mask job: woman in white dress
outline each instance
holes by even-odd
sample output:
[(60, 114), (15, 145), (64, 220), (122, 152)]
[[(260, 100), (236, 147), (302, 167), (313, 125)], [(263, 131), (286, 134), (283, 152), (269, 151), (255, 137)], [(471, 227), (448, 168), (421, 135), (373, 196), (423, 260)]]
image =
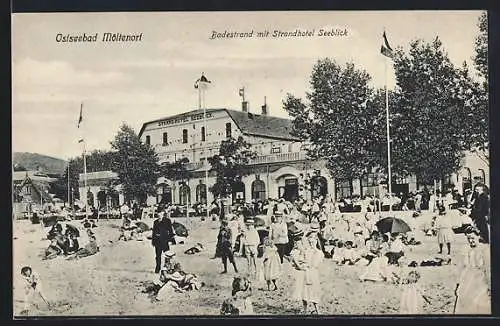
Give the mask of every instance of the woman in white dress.
[(324, 258), (323, 252), (318, 247), (318, 240), (316, 232), (309, 232), (307, 235), (307, 239), (302, 239), (296, 242), (296, 246), (291, 253), (292, 258), (292, 262), (295, 268), (295, 287), (293, 295), (293, 298), (297, 300), (301, 300), (303, 304), (303, 314), (307, 313), (308, 303), (312, 303), (314, 309), (312, 313), (319, 314), (318, 303), (319, 305), (321, 295), (320, 291), (319, 270), (319, 266)]
[(489, 246), (478, 242), (479, 238), (478, 232), (471, 232), (467, 234), (467, 239), (470, 247), (465, 256), (463, 269), (455, 290), (456, 300), (454, 314), (491, 314), (491, 299), (488, 288), (488, 274), (490, 254), (489, 253)]

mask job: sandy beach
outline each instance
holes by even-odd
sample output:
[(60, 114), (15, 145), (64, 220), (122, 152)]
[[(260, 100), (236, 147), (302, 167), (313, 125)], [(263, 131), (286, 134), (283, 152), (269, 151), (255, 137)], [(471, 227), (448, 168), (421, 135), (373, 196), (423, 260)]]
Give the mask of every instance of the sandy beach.
[[(222, 267), (220, 259), (210, 259), (214, 254), (219, 223), (212, 221), (201, 221), (197, 218), (191, 218), (187, 224), (184, 218), (175, 220), (189, 225), (190, 234), (186, 243), (172, 246), (185, 271), (195, 273), (205, 285), (198, 291), (175, 293), (165, 301), (153, 303), (142, 292), (141, 282), (157, 280), (157, 276), (154, 272), (154, 249), (149, 240), (117, 242), (119, 220), (100, 221), (95, 231), (101, 251), (95, 255), (77, 260), (67, 260), (61, 257), (51, 260), (42, 260), (40, 256), (49, 243), (45, 238), (48, 230), (40, 225), (35, 225), (26, 220), (14, 221), (13, 234), (14, 316), (18, 318), (23, 307), (23, 290), (20, 284), (19, 272), (22, 266), (29, 265), (38, 272), (42, 280), (45, 294), (53, 307), (49, 308), (40, 299), (37, 306), (27, 316), (86, 316), (149, 315), (218, 315), (222, 301), (230, 296), (232, 280), (235, 274), (230, 267), (228, 274), (221, 275)], [(340, 315), (387, 315), (398, 313), (401, 290), (401, 286), (388, 283), (361, 283), (358, 278), (365, 266), (338, 266), (326, 258), (321, 267), (320, 278), (322, 290), (321, 314)], [(420, 285), (433, 304), (425, 303), (423, 310), (425, 314), (451, 314), (453, 309), (454, 291), (466, 248), (466, 237), (462, 234), (454, 234), (452, 246), (452, 265), (436, 267), (417, 267), (421, 275)], [(254, 310), (257, 315), (294, 315), (300, 312), (302, 303), (289, 299), (294, 285), (291, 265), (285, 261), (283, 274), (278, 281), (278, 291), (264, 291), (265, 282), (254, 282), (253, 287)], [(425, 236), (422, 232), (419, 236), (422, 245), (410, 246), (406, 256), (410, 262), (436, 258), (438, 248), (436, 237)], [(206, 250), (194, 255), (185, 255), (184, 251), (198, 242), (202, 243)], [(240, 256), (235, 258), (241, 274), (246, 272), (246, 260)], [(418, 223), (423, 224), (428, 218), (421, 216)], [(153, 220), (145, 220), (151, 226)], [(77, 226), (81, 221), (73, 221)]]

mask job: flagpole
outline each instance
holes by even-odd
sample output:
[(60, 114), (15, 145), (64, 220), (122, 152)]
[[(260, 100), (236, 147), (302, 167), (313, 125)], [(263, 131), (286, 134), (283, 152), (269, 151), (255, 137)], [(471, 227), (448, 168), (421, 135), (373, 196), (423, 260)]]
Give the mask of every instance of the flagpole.
[(68, 204), (68, 208), (72, 207), (71, 206), (70, 191), (70, 163), (68, 159), (68, 165), (67, 169), (68, 177), (67, 184), (68, 190), (67, 188), (68, 195), (67, 200)]
[(84, 181), (84, 188), (86, 192), (86, 197), (85, 195), (86, 200), (85, 207), (85, 216), (87, 220), (88, 218), (88, 202), (89, 202), (87, 186), (87, 175), (86, 156), (86, 144), (84, 139), (83, 142), (83, 155)]
[[(208, 134), (206, 124), (207, 126), (206, 115), (206, 114), (205, 92), (203, 90), (203, 111), (204, 133), (204, 140), (203, 144), (204, 148), (203, 150), (205, 154), (205, 163), (204, 161), (205, 169), (205, 196), (206, 217), (208, 222), (209, 217), (208, 198), (208, 167), (207, 138)], [(201, 91), (200, 89), (200, 93), (201, 95)], [(201, 106), (201, 101), (200, 104)]]
[(392, 182), (391, 161), (391, 157), (390, 134), (390, 124), (389, 115), (388, 92), (388, 88), (387, 83), (388, 85), (387, 70), (387, 58), (384, 58), (385, 74), (385, 95), (386, 117), (386, 123), (387, 145), (387, 150), (388, 172), (388, 181), (389, 203), (389, 211), (392, 212)]

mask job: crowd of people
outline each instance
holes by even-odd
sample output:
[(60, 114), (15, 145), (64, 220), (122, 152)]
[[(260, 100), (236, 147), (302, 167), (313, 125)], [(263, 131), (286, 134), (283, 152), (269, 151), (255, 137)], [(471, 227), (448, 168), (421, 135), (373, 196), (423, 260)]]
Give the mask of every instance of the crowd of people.
[[(253, 314), (252, 295), (252, 283), (264, 282), (268, 291), (275, 291), (282, 286), (279, 281), (286, 263), (293, 267), (294, 286), (291, 297), (302, 303), (302, 313), (319, 314), (321, 301), (320, 270), (326, 259), (340, 266), (349, 265), (363, 266), (359, 275), (359, 282), (386, 282), (402, 286), (400, 313), (405, 314), (422, 313), (423, 302), (431, 300), (419, 285), (420, 274), (416, 266), (431, 266), (432, 258), (420, 262), (412, 261), (407, 255), (409, 246), (420, 245), (420, 235), (436, 235), (440, 265), (450, 264), (455, 227), (459, 226), (452, 211), (471, 218), (463, 230), (469, 245), (455, 292), (457, 298), (453, 313), (487, 313), (490, 309), (485, 267), (489, 258), (485, 245), (489, 242), (489, 199), (486, 186), (478, 184), (469, 196), (459, 197), (455, 194), (447, 199), (430, 193), (427, 200), (421, 191), (398, 202), (402, 209), (414, 212), (408, 222), (409, 232), (383, 232), (377, 224), (387, 200), (383, 198), (380, 202), (366, 197), (361, 209), (363, 218), (356, 220), (345, 211), (360, 204), (358, 200), (348, 198), (339, 203), (322, 196), (308, 200), (301, 198), (292, 203), (283, 199), (238, 204), (230, 214), (218, 203), (213, 203), (208, 207), (210, 215), (221, 221), (214, 256), (222, 261), (222, 274), (228, 273), (228, 261), (236, 275), (233, 281), (231, 297), (223, 302), (220, 313), (224, 315), (240, 315)], [(158, 279), (146, 283), (143, 292), (148, 293), (154, 301), (164, 301), (172, 291), (181, 292), (198, 290), (204, 285), (194, 273), (185, 272), (171, 247), (176, 244), (171, 218), (176, 207), (154, 207), (146, 212), (155, 218), (152, 228), (151, 243), (155, 250), (155, 269)], [(98, 226), (91, 220), (84, 220), (84, 225), (89, 243), (81, 248), (77, 239), (81, 236), (67, 225), (65, 231), (60, 223), (54, 224), (47, 237), (51, 242), (46, 252), (46, 260), (61, 255), (72, 259), (93, 255), (99, 251), (93, 229)], [(29, 285), (26, 289), (27, 301), (37, 290), (43, 297), (39, 281), (29, 282), (36, 275), (29, 266), (21, 270)], [(428, 229), (419, 230), (415, 223), (424, 209), (435, 215)], [(142, 218), (141, 214), (122, 206), (120, 211), (125, 222)], [(204, 247), (199, 243), (194, 247), (185, 251), (185, 255), (199, 253)], [(246, 267), (238, 266), (237, 256), (245, 257)]]

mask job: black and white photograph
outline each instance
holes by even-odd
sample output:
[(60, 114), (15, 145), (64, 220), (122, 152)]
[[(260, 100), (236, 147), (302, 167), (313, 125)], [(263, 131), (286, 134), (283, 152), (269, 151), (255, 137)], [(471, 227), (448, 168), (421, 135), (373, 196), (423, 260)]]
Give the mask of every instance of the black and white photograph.
[(12, 13), (12, 233), (13, 319), (34, 317), (159, 316), (324, 316), (491, 315), (490, 190), (490, 155), (488, 61), (488, 12), (479, 10), (322, 11), (102, 12)]

